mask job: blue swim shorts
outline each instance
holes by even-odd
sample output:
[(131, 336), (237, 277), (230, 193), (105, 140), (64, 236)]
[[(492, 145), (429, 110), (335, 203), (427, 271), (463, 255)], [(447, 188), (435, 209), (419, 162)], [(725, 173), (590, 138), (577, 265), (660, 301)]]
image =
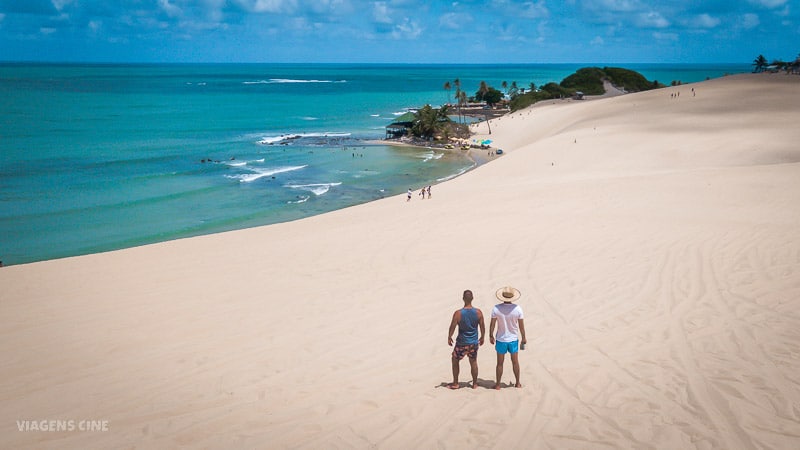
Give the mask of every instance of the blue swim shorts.
[(495, 341), (495, 348), (498, 354), (512, 353), (510, 354), (518, 353), (519, 349), (519, 340), (511, 342), (505, 342)]

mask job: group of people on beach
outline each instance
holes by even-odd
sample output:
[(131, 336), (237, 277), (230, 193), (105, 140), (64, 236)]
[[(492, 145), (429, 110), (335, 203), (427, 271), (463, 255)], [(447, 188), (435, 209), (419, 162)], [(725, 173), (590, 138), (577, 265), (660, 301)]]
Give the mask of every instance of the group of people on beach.
[[(671, 98), (679, 98), (680, 96), (680, 91), (672, 93), (671, 94)], [(692, 96), (695, 97), (696, 97), (696, 93), (694, 89), (695, 88), (691, 88)]]
[[(492, 307), (489, 342), (494, 345), (497, 356), (495, 389), (500, 389), (505, 355), (510, 354), (515, 381), (515, 387), (521, 388), (520, 377), (520, 368), (518, 356), (519, 350), (524, 350), (527, 342), (525, 331), (523, 310), (518, 304), (514, 304), (521, 296), (520, 290), (507, 286), (497, 290), (496, 297), (502, 302)], [(477, 355), (479, 347), (484, 345), (485, 323), (482, 311), (472, 306), (473, 294), (471, 290), (465, 290), (462, 297), (464, 307), (454, 312), (448, 331), (448, 345), (454, 347), (451, 357), (453, 377), (453, 382), (447, 386), (452, 390), (460, 387), (458, 380), (461, 360), (467, 355), (470, 364), (472, 379), (471, 387), (475, 390), (478, 386), (478, 374)], [(457, 327), (459, 332), (454, 343), (452, 336)]]
[[(432, 194), (431, 193), (431, 187), (429, 184), (429, 186), (421, 188), (419, 194), (422, 198), (423, 199), (425, 199), (427, 194), (427, 198), (430, 199)], [(410, 187), (407, 192), (407, 202), (411, 200), (413, 193), (412, 189)]]

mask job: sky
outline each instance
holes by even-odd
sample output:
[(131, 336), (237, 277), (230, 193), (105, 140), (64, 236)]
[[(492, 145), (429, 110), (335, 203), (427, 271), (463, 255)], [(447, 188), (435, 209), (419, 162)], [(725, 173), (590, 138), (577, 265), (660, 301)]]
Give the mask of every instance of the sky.
[(441, 63), (564, 63), (587, 62), (610, 63), (750, 63), (761, 53), (768, 59), (794, 60), (800, 52), (800, 0), (562, 0), (515, 1), (511, 0), (395, 0), (373, 1), (351, 0), (0, 0), (0, 61), (189, 63), (196, 62)]

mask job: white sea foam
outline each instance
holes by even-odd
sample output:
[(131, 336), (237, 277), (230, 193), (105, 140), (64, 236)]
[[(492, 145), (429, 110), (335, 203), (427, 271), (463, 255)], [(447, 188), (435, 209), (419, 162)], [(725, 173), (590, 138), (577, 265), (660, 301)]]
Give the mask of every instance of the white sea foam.
[(374, 117), (380, 117), (380, 114), (372, 114), (369, 116)]
[(258, 143), (264, 145), (269, 145), (288, 141), (301, 138), (316, 138), (323, 137), (330, 138), (347, 137), (351, 136), (351, 133), (335, 132), (326, 132), (324, 133), (310, 133), (288, 134), (284, 134), (277, 136), (266, 136), (259, 140)]
[(463, 174), (469, 170), (475, 167), (477, 164), (472, 164), (472, 165), (465, 168), (461, 170), (457, 173), (444, 177), (437, 179), (437, 182), (442, 182), (450, 180), (459, 176)]
[(418, 111), (418, 109), (409, 107), (401, 111), (391, 113), (395, 116), (400, 116), (409, 112), (417, 113)]
[(319, 80), (313, 79), (309, 80), (297, 79), (280, 79), (272, 78), (274, 79), (251, 81), (245, 81), (241, 83), (246, 85), (267, 84), (277, 84), (300, 83), (346, 83), (346, 80)]
[(310, 196), (298, 196), (298, 200), (294, 201), (287, 201), (288, 204), (296, 204), (303, 203), (309, 200)]
[(317, 184), (295, 185), (284, 185), (289, 188), (307, 191), (311, 192), (317, 196), (323, 195), (329, 191), (331, 187), (341, 185), (341, 182), (334, 183), (321, 183)]
[(309, 133), (301, 135), (303, 137), (347, 137), (351, 136), (351, 133), (339, 132), (328, 132), (324, 133)]
[(295, 134), (284, 134), (286, 135), (274, 136), (267, 136), (258, 141), (258, 143), (264, 145), (268, 145), (286, 141), (298, 138), (302, 136)]
[(247, 183), (255, 181), (261, 178), (270, 176), (281, 173), (299, 170), (307, 167), (309, 165), (304, 165), (302, 166), (292, 166), (272, 168), (249, 168), (253, 173), (248, 174), (230, 175), (226, 176), (229, 178), (236, 179), (243, 183)]
[(261, 163), (265, 162), (265, 158), (261, 158), (261, 159), (246, 161), (233, 161), (225, 162), (225, 164), (231, 167), (243, 167), (253, 163)]
[(439, 153), (432, 151), (430, 151), (425, 153), (417, 155), (416, 157), (424, 160), (424, 162), (427, 162), (431, 160), (437, 160), (443, 157), (445, 153)]

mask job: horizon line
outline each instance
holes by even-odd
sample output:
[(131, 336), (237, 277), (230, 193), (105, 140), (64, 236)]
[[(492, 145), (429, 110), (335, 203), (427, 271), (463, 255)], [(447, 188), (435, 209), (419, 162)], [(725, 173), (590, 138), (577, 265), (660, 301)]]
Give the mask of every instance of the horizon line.
[(74, 61), (66, 60), (62, 61), (18, 60), (0, 60), (0, 64), (9, 64), (20, 65), (24, 64), (37, 65), (344, 65), (363, 66), (367, 65), (384, 66), (517, 66), (540, 65), (591, 65), (595, 66), (624, 65), (736, 65), (752, 65), (752, 62), (727, 61), (703, 62), (671, 62), (655, 61), (601, 62), (597, 61), (591, 62), (582, 61), (562, 62), (497, 62), (475, 63), (451, 62), (303, 62), (299, 61), (293, 62), (264, 61), (260, 62), (218, 62), (200, 61), (196, 62), (178, 61), (169, 62), (161, 61)]

